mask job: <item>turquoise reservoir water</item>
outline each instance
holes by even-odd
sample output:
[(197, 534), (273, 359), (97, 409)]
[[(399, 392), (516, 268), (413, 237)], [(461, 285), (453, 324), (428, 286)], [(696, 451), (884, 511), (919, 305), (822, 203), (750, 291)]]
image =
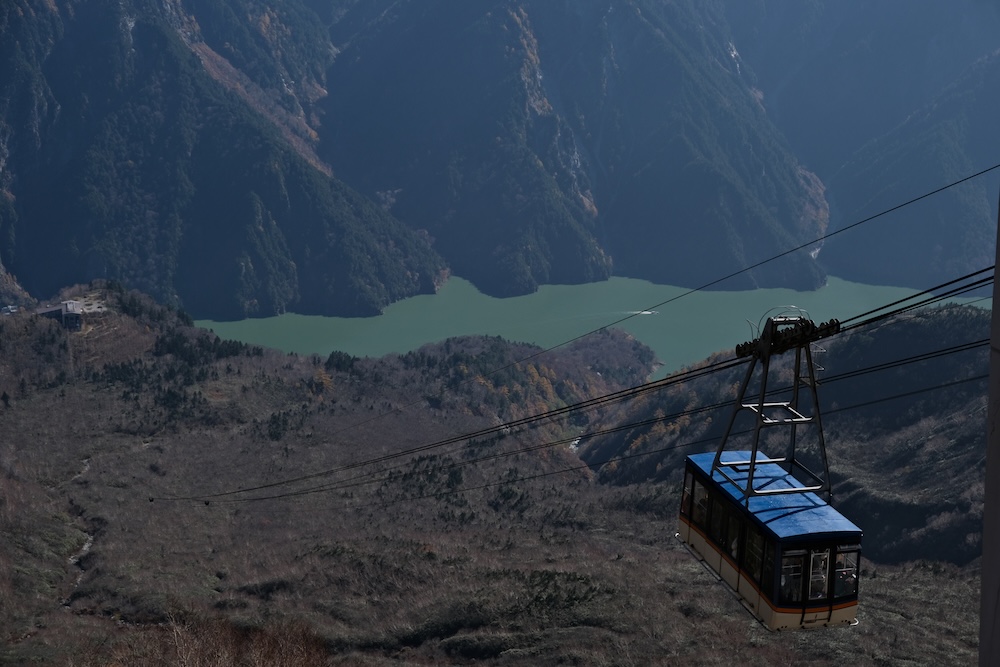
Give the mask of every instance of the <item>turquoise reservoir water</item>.
[(535, 294), (501, 300), (481, 294), (466, 280), (452, 278), (434, 295), (418, 296), (389, 306), (381, 316), (369, 318), (339, 318), (290, 314), (231, 322), (199, 321), (195, 324), (215, 331), (219, 336), (296, 353), (328, 355), (333, 349), (362, 357), (406, 352), (450, 337), (477, 334), (498, 335), (510, 340), (530, 342), (548, 349), (609, 325), (624, 329), (653, 349), (664, 365), (659, 374), (664, 374), (755, 337), (754, 328), (773, 308), (802, 307), (816, 323), (834, 318), (843, 320), (914, 294), (915, 290), (857, 284), (831, 277), (826, 287), (810, 292), (776, 289), (733, 292), (691, 290), (618, 277), (605, 282), (567, 286), (544, 286)]

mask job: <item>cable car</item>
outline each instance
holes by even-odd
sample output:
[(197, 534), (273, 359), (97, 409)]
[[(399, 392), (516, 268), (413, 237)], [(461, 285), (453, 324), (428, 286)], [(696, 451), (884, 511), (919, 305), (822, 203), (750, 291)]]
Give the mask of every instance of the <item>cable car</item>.
[[(680, 514), (680, 539), (737, 594), (746, 608), (770, 630), (856, 624), (861, 530), (812, 491), (777, 493), (746, 498), (741, 489), (712, 468), (715, 453), (688, 455)], [(764, 487), (776, 490), (802, 487), (800, 482), (775, 463), (757, 463), (756, 480)], [(724, 453), (725, 463), (744, 461), (750, 456), (749, 450)], [(734, 469), (748, 471), (750, 465), (737, 465)]]
[[(737, 395), (736, 405), (716, 451), (687, 456), (677, 538), (736, 593), (741, 602), (768, 630), (810, 628), (857, 623), (858, 585), (862, 530), (829, 504), (830, 484), (816, 392), (817, 384), (810, 346), (814, 341), (840, 331), (835, 319), (818, 326), (802, 316), (786, 316), (768, 319), (760, 338), (737, 347), (737, 355), (754, 357)], [(768, 390), (771, 357), (793, 349), (797, 352), (792, 367), (778, 370), (783, 379), (791, 372), (792, 385)], [(774, 459), (762, 452), (762, 440), (768, 448), (781, 444), (777, 431), (786, 433), (784, 455)], [(753, 426), (743, 431), (733, 430), (739, 415), (750, 414)], [(753, 377), (758, 377), (759, 388), (755, 398), (746, 398)], [(742, 439), (750, 449), (731, 446)], [(803, 437), (803, 429), (811, 429), (812, 440)], [(812, 462), (820, 462), (822, 470), (815, 473)]]

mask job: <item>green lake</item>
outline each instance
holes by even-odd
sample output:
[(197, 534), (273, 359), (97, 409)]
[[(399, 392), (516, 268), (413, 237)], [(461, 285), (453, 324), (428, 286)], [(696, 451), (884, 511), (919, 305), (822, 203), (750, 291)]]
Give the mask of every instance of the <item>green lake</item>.
[[(327, 356), (333, 349), (364, 358), (406, 352), (449, 337), (479, 334), (498, 335), (506, 339), (533, 343), (547, 349), (611, 325), (625, 330), (653, 349), (663, 364), (659, 376), (755, 337), (755, 329), (766, 317), (796, 306), (818, 323), (833, 318), (844, 320), (917, 293), (905, 288), (872, 286), (831, 278), (825, 287), (811, 292), (776, 289), (732, 292), (720, 291), (697, 291), (624, 278), (582, 285), (543, 285), (536, 294), (498, 300), (480, 293), (467, 281), (452, 277), (435, 295), (417, 296), (387, 307), (381, 316), (366, 318), (341, 318), (290, 314), (228, 322), (197, 320), (196, 325), (213, 330), (220, 336), (290, 352)], [(989, 308), (989, 299), (977, 302)]]

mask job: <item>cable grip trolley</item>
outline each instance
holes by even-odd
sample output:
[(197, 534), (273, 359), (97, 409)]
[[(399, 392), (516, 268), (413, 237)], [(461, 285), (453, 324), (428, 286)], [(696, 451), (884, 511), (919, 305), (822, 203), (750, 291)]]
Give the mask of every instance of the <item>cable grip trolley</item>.
[[(840, 321), (833, 319), (818, 325), (800, 315), (784, 315), (767, 319), (759, 337), (736, 347), (736, 357), (751, 357), (749, 367), (739, 389), (735, 404), (712, 463), (712, 474), (717, 472), (743, 492), (744, 502), (748, 504), (751, 497), (788, 493), (816, 492), (828, 502), (832, 493), (817, 394), (817, 382), (810, 344), (840, 332)], [(747, 412), (754, 416), (749, 458), (722, 459), (738, 416)], [(755, 484), (755, 467), (764, 464), (776, 464), (801, 481), (799, 486), (771, 488), (768, 475), (763, 484)], [(793, 350), (795, 354), (791, 369), (792, 384), (774, 389), (775, 380), (787, 375), (787, 369), (773, 367), (771, 359)], [(816, 453), (808, 463), (801, 457), (800, 429), (813, 426), (816, 436)], [(766, 438), (769, 451), (775, 451), (775, 440), (780, 444), (784, 429), (784, 456), (772, 458), (759, 454), (762, 438)], [(756, 395), (749, 389), (757, 375)], [(822, 469), (814, 472), (817, 458)], [(782, 400), (773, 400), (776, 394)]]

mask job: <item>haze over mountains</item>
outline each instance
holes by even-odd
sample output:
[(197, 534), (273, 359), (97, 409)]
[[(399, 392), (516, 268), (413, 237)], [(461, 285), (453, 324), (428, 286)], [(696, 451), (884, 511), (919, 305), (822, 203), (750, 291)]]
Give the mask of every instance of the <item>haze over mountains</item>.
[[(0, 9), (0, 262), (25, 290), (43, 298), (67, 283), (113, 278), (204, 318), (236, 318), (284, 312), (369, 316), (399, 298), (432, 291), (450, 272), (468, 278), (489, 295), (529, 293), (541, 284), (587, 282), (620, 275), (692, 287), (719, 278), (996, 163), (998, 132), (990, 120), (998, 98), (1000, 10), (990, 2), (819, 1), (509, 0), (273, 0), (10, 0)], [(828, 272), (852, 280), (926, 287), (992, 263), (997, 178), (992, 175), (953, 189), (901, 215), (831, 239), (818, 253), (800, 252), (741, 275), (724, 287), (818, 287)]]

